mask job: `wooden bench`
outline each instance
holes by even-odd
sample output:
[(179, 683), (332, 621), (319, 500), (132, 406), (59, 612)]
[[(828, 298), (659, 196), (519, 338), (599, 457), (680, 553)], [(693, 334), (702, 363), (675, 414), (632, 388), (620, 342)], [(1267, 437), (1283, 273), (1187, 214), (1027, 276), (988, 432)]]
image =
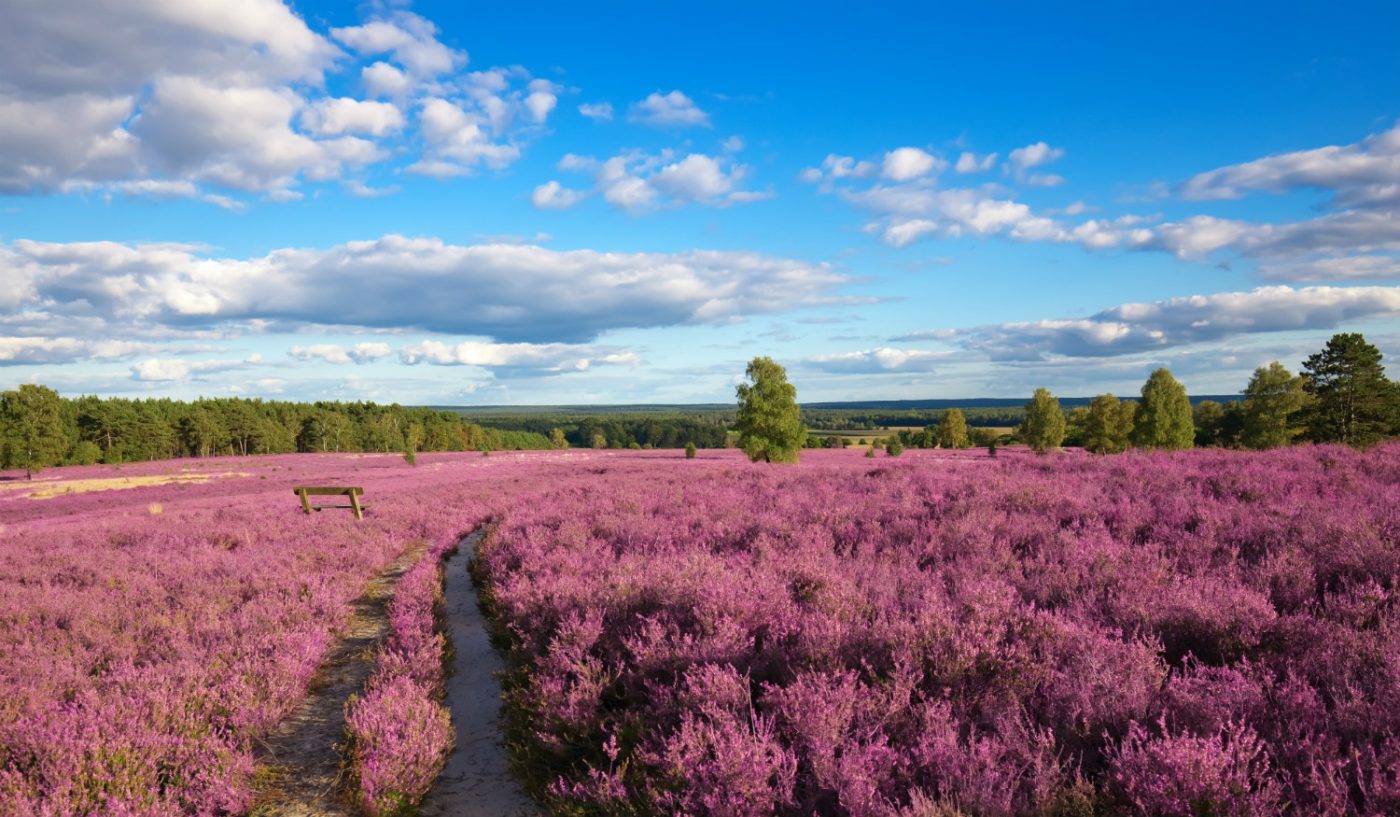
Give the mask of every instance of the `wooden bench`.
[[(363, 510), (369, 506), (360, 502), (359, 498), (363, 493), (363, 488), (356, 486), (300, 486), (293, 488), (294, 492), (300, 499), (303, 510), (307, 514), (327, 508), (344, 508), (352, 510), (356, 519), (363, 519)], [(309, 496), (346, 496), (349, 501), (349, 505), (312, 505), (309, 500)]]

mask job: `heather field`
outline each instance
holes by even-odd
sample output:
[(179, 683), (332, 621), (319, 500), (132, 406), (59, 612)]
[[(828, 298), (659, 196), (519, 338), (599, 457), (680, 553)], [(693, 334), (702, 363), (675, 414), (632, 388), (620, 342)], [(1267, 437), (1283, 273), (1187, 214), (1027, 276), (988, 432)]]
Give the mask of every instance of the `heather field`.
[(518, 731), (552, 803), (560, 814), (1000, 816), (1005, 815), (1394, 815), (1400, 812), (1400, 612), (1395, 596), (1400, 567), (1400, 446), (1366, 452), (1312, 447), (1253, 454), (1220, 451), (1110, 457), (946, 455), (866, 461), (844, 451), (805, 456), (799, 467), (685, 471), (670, 466), (565, 488), (508, 515), (484, 548), (478, 568), (517, 662), (509, 693)]
[[(66, 468), (0, 481), (0, 815), (240, 815), (255, 807), (257, 745), (304, 697), (354, 598), (394, 560), (412, 559), (388, 612), (390, 633), (349, 716), (348, 761), (356, 803), (369, 814), (391, 813), (427, 789), (454, 737), (441, 703), (443, 641), (434, 618), (443, 556), (463, 532), (491, 523), (474, 568), (512, 667), (505, 681), (512, 746), (535, 791), (556, 814), (809, 815), (1394, 815), (1400, 807), (1400, 626), (1400, 445), (1359, 453), (1335, 447), (1101, 456), (923, 450), (869, 460), (858, 451), (807, 451), (798, 466), (749, 465), (737, 452), (583, 451), (420, 455), (416, 468), (391, 455), (295, 455)], [(296, 484), (363, 484), (370, 511), (361, 523), (342, 510), (304, 516), (289, 489)]]

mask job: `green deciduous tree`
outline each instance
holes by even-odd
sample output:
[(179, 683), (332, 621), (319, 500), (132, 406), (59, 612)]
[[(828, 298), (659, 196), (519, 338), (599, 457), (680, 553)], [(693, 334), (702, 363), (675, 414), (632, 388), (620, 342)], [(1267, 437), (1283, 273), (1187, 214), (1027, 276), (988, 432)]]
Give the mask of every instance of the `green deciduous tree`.
[(747, 382), (737, 386), (738, 409), (734, 426), (739, 434), (739, 446), (754, 462), (796, 462), (808, 432), (801, 422), (795, 387), (788, 382), (785, 369), (768, 357), (756, 357), (748, 365), (746, 371)]
[(1018, 436), (1038, 454), (1043, 454), (1060, 446), (1066, 434), (1066, 419), (1058, 400), (1046, 388), (1038, 388), (1025, 408), (1025, 417), (1018, 430)]
[(550, 441), (552, 446), (557, 449), (567, 449), (569, 445), (562, 429), (556, 427), (551, 429), (549, 436)]
[(62, 401), (58, 394), (47, 387), (31, 384), (22, 384), (18, 389), (4, 392), (0, 397), (0, 459), (6, 467), (23, 468), (28, 479), (43, 468), (59, 464), (67, 453), (68, 443), (63, 417), (64, 411)]
[(966, 448), (969, 444), (969, 438), (968, 429), (963, 412), (955, 408), (949, 410), (944, 413), (938, 425), (937, 436), (937, 442), (940, 447), (947, 448)]
[(1243, 405), (1244, 423), (1242, 438), (1244, 446), (1255, 449), (1268, 449), (1290, 444), (1304, 430), (1297, 421), (1300, 410), (1307, 404), (1308, 398), (1302, 377), (1296, 376), (1276, 360), (1268, 366), (1256, 368), (1244, 393), (1246, 397)]
[(1194, 445), (1195, 432), (1192, 409), (1185, 387), (1173, 377), (1167, 368), (1159, 368), (1152, 373), (1142, 388), (1141, 401), (1136, 408), (1132, 440), (1139, 448), (1172, 450), (1190, 448)]
[(1112, 394), (1096, 396), (1090, 403), (1084, 423), (1084, 447), (1095, 454), (1120, 453), (1128, 448), (1133, 428), (1136, 404), (1131, 401), (1125, 403)]
[(1308, 438), (1317, 442), (1338, 442), (1354, 446), (1367, 446), (1379, 441), (1394, 425), (1397, 408), (1396, 390), (1385, 376), (1381, 353), (1358, 333), (1342, 333), (1333, 336), (1322, 350), (1306, 359), (1302, 374), (1306, 391), (1313, 397), (1306, 419)]

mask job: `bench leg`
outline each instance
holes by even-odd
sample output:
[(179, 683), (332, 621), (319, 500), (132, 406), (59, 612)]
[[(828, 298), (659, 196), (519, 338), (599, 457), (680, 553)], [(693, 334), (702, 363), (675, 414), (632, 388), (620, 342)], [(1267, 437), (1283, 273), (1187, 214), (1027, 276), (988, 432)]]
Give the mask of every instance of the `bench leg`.
[(352, 491), (349, 496), (349, 497), (352, 510), (357, 520), (363, 520), (363, 510), (356, 495)]
[(299, 491), (298, 493), (304, 513), (310, 515), (312, 511), (312, 507), (309, 502), (307, 494), (305, 491)]

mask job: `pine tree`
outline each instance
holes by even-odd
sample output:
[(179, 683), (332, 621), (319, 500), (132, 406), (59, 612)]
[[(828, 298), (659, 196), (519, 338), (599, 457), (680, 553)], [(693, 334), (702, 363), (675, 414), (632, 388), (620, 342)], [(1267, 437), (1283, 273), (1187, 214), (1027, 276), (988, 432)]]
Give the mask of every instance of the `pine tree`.
[(4, 392), (0, 397), (0, 459), (5, 467), (23, 468), (28, 479), (43, 468), (59, 464), (67, 452), (68, 443), (63, 418), (63, 404), (58, 394), (47, 387), (31, 384), (21, 384), (17, 390)]
[(1268, 449), (1290, 444), (1304, 430), (1295, 422), (1296, 416), (1307, 403), (1308, 397), (1302, 377), (1294, 375), (1280, 363), (1276, 361), (1267, 366), (1256, 369), (1245, 391), (1243, 441), (1245, 446), (1255, 449)]
[(755, 462), (796, 462), (808, 432), (802, 424), (794, 386), (787, 381), (785, 369), (768, 357), (756, 357), (747, 365), (746, 374), (749, 382), (738, 385), (736, 392), (739, 403), (735, 423), (739, 436), (739, 447)]
[(1038, 388), (1025, 408), (1025, 417), (1017, 433), (1037, 454), (1043, 454), (1060, 446), (1066, 434), (1066, 420), (1058, 400), (1046, 388)]
[(1191, 404), (1185, 388), (1166, 368), (1159, 368), (1152, 373), (1142, 388), (1141, 399), (1135, 414), (1132, 440), (1139, 448), (1173, 450), (1190, 448), (1194, 445), (1195, 431)]
[(1368, 446), (1380, 440), (1393, 427), (1397, 411), (1396, 390), (1385, 376), (1381, 353), (1358, 333), (1342, 333), (1333, 336), (1320, 352), (1306, 359), (1302, 375), (1306, 392), (1314, 398), (1307, 414), (1307, 435), (1314, 442), (1338, 442), (1359, 447)]

